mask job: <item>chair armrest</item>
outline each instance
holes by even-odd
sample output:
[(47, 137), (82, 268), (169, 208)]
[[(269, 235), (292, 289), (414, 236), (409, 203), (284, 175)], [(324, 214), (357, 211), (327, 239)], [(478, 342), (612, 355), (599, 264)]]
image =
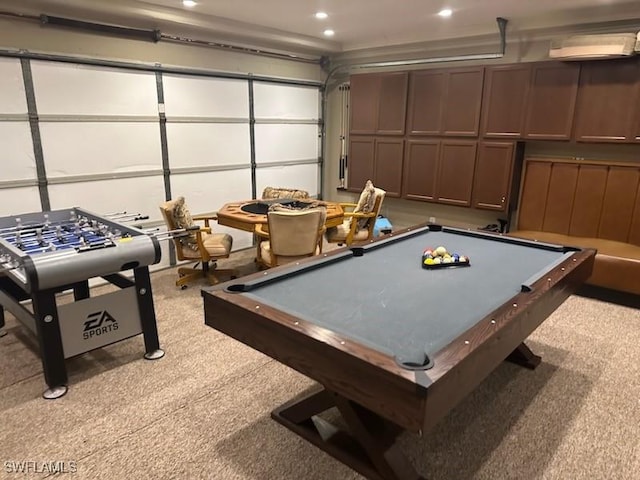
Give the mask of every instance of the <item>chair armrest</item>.
[(254, 229), (254, 234), (258, 236), (262, 237), (266, 239), (269, 239), (269, 233), (267, 229), (266, 231), (266, 224), (256, 224), (255, 228)]
[(210, 220), (218, 221), (217, 220), (217, 213), (212, 213), (214, 214), (204, 214), (192, 216), (193, 221), (204, 221), (206, 227), (209, 227)]
[(343, 209), (343, 210), (348, 208), (355, 209), (355, 208), (357, 205), (356, 203), (340, 202), (339, 204)]
[(360, 219), (363, 218), (372, 218), (376, 216), (376, 212), (367, 212), (369, 213), (361, 212), (345, 212), (343, 217), (348, 217)]

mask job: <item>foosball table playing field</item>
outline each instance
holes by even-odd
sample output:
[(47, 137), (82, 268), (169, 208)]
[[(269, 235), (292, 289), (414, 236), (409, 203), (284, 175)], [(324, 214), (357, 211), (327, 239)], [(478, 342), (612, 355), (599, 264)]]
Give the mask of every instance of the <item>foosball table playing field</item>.
[[(165, 354), (160, 348), (148, 266), (160, 262), (161, 251), (158, 239), (135, 227), (125, 224), (121, 214), (102, 216), (75, 207), (68, 209), (0, 217), (0, 337), (4, 334), (4, 310), (9, 311), (37, 337), (45, 378), (48, 388), (42, 395), (48, 399), (59, 398), (67, 392), (68, 378), (65, 363), (66, 359), (142, 334), (145, 346), (144, 359), (159, 359)], [(88, 280), (100, 277), (119, 289), (92, 298)], [(74, 302), (58, 304), (59, 293), (72, 290)], [(121, 273), (132, 270), (132, 277)]]

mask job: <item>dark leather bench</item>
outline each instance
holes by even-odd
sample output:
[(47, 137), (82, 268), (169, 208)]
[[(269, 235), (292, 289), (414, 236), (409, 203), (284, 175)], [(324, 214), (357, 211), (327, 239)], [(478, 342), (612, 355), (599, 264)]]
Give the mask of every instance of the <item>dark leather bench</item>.
[(525, 161), (517, 219), (517, 227), (507, 235), (546, 242), (597, 249), (593, 273), (587, 284), (640, 295), (640, 163), (540, 158), (527, 158)]

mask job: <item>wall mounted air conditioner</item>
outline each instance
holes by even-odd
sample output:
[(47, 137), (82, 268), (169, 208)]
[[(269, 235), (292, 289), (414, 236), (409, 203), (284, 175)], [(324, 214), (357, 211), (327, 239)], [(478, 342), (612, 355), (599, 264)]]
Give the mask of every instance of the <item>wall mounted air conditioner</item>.
[(640, 50), (640, 33), (619, 33), (616, 34), (578, 35), (565, 38), (552, 40), (549, 55), (550, 58), (565, 60), (578, 60), (601, 59), (625, 57), (633, 55)]

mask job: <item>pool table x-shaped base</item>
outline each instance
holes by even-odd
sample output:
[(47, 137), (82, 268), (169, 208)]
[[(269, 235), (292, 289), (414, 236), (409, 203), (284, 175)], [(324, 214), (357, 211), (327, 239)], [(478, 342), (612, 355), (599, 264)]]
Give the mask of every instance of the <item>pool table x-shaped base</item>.
[[(292, 400), (271, 412), (271, 417), (286, 427), (370, 479), (422, 479), (395, 443), (397, 436), (403, 432), (402, 428), (390, 422), (368, 409), (334, 392), (323, 389), (299, 399)], [(535, 369), (541, 361), (541, 357), (533, 353), (523, 342), (508, 356), (506, 360), (530, 369)], [(338, 409), (349, 430), (339, 428), (317, 415), (334, 407)]]

